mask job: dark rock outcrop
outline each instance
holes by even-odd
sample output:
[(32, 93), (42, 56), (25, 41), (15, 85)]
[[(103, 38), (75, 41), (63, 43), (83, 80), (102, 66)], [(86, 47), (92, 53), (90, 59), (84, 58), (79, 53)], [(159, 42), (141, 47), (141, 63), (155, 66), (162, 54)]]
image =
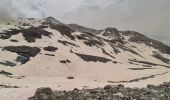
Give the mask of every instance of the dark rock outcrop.
[(83, 42), (85, 43), (85, 44), (89, 46), (102, 46), (102, 43), (100, 41), (94, 40), (88, 40)]
[(5, 31), (0, 33), (0, 39), (8, 39), (12, 36), (17, 34), (20, 33), (20, 30), (16, 29), (11, 29), (9, 30), (5, 30)]
[(106, 51), (106, 50), (102, 48), (102, 52), (107, 55), (114, 59), (116, 58), (107, 52)]
[(131, 53), (139, 56), (143, 58), (145, 58), (138, 53), (132, 49), (120, 43), (118, 43), (117, 46), (121, 49), (125, 51), (131, 52)]
[(69, 76), (69, 77), (66, 78), (68, 79), (74, 79), (74, 77), (73, 76)]
[(51, 28), (56, 30), (60, 32), (62, 34), (60, 35), (66, 36), (71, 39), (73, 40), (76, 38), (70, 33), (73, 33), (75, 31), (71, 29), (64, 24), (60, 22), (54, 18), (52, 17), (48, 17), (45, 22), (41, 23), (44, 25), (49, 25), (50, 27)]
[(106, 37), (113, 38), (120, 38), (121, 35), (120, 35), (118, 30), (115, 28), (114, 28), (108, 27), (110, 28), (106, 28), (103, 33), (102, 35)]
[(129, 59), (127, 60), (138, 63), (145, 64), (151, 66), (162, 66), (168, 68), (170, 68), (170, 66), (158, 64), (146, 61), (133, 60)]
[(8, 51), (17, 53), (19, 55), (16, 60), (16, 61), (21, 62), (23, 64), (24, 64), (30, 60), (30, 57), (34, 57), (40, 52), (40, 48), (36, 47), (22, 46), (6, 46), (8, 47), (4, 47), (3, 50), (7, 50)]
[(150, 78), (154, 78), (154, 77), (163, 75), (168, 73), (168, 71), (163, 73), (151, 75), (147, 76), (134, 79), (126, 81), (107, 81), (110, 83), (126, 83), (137, 82), (143, 80), (149, 79)]
[(27, 29), (22, 29), (21, 32), (25, 38), (26, 41), (31, 42), (35, 42), (36, 39), (40, 39), (43, 37), (41, 36), (46, 36), (50, 38), (51, 38), (52, 33), (44, 30), (40, 28), (36, 27), (31, 27)]
[(167, 64), (170, 64), (170, 59), (164, 57), (160, 54), (156, 52), (155, 53), (154, 51), (152, 56), (158, 59)]
[(96, 56), (83, 54), (77, 53), (75, 53), (75, 54), (85, 61), (89, 62), (90, 61), (95, 62), (99, 61), (100, 62), (107, 63), (105, 62), (113, 61), (107, 58)]
[(60, 35), (66, 36), (72, 40), (76, 39), (75, 38), (71, 33), (75, 32), (74, 31), (67, 27), (63, 25), (56, 25), (50, 24), (50, 26), (51, 28), (56, 30), (60, 32), (62, 34)]
[(60, 63), (67, 64), (67, 63), (71, 63), (71, 61), (67, 59), (65, 60), (60, 60)]
[(1, 65), (14, 67), (15, 65), (16, 67), (16, 64), (12, 62), (8, 61), (4, 61), (6, 62), (0, 62)]
[(62, 44), (67, 46), (72, 45), (70, 46), (81, 47), (73, 43), (66, 41), (62, 40), (58, 40), (58, 42)]
[(0, 38), (3, 39), (8, 39), (12, 36), (17, 34), (22, 33), (23, 36), (27, 42), (35, 42), (37, 38), (38, 39), (41, 39), (43, 37), (41, 36), (46, 36), (50, 38), (51, 38), (52, 33), (44, 30), (40, 28), (36, 27), (31, 27), (27, 29), (22, 28), (20, 29), (12, 29), (5, 31), (2, 33), (0, 33)]
[(0, 75), (8, 75), (6, 76), (10, 75), (14, 75), (12, 73), (4, 71), (5, 70), (1, 70), (0, 73)]
[(19, 56), (21, 55), (17, 56), (17, 57), (15, 61), (20, 62), (22, 64), (24, 64), (30, 60), (30, 57), (24, 56)]
[(127, 69), (134, 70), (140, 70), (153, 69), (157, 69), (155, 68), (129, 68)]
[(4, 84), (0, 84), (0, 89), (3, 88), (21, 88), (17, 86), (6, 85)]
[(11, 42), (19, 42), (19, 41), (14, 39), (10, 39)]
[(55, 51), (59, 49), (57, 47), (49, 46), (47, 47), (42, 48), (46, 51), (56, 52)]
[(83, 41), (86, 45), (90, 46), (94, 46), (99, 47), (104, 45), (104, 43), (102, 41), (103, 39), (91, 33), (85, 32), (83, 34), (77, 35), (75, 36), (80, 40), (85, 40)]
[(28, 56), (33, 57), (37, 55), (40, 51), (41, 50), (37, 47), (23, 46), (7, 46), (3, 48), (3, 50), (7, 50), (8, 51), (17, 53), (19, 55), (24, 56)]
[(121, 33), (126, 36), (130, 36), (129, 40), (127, 41), (138, 43), (143, 43), (154, 48), (159, 50), (159, 51), (163, 53), (170, 54), (170, 47), (164, 44), (163, 43), (153, 39), (146, 37), (145, 35), (138, 32), (132, 31), (122, 31)]
[(53, 54), (45, 54), (43, 55), (52, 56), (56, 56)]

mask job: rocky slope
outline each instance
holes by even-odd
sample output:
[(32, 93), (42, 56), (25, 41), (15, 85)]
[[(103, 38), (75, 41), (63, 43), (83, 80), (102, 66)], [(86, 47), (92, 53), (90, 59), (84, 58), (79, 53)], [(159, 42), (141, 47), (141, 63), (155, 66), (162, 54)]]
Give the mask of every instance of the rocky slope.
[[(1, 30), (0, 34), (0, 38), (2, 42), (9, 41), (10, 43), (1, 47), (1, 50), (5, 52), (6, 51), (14, 52), (21, 56), (24, 56), (20, 53), (24, 52), (25, 53), (37, 52), (37, 51), (41, 52), (42, 51), (37, 49), (42, 48), (36, 45), (36, 41), (41, 41), (42, 44), (44, 42), (43, 38), (52, 39), (56, 38), (56, 43), (60, 43), (64, 46), (66, 46), (71, 49), (67, 53), (72, 53), (74, 54), (82, 52), (83, 53), (77, 56), (83, 55), (85, 56), (81, 56), (82, 60), (85, 60), (82, 58), (87, 57), (86, 62), (88, 58), (92, 58), (97, 59), (97, 57), (91, 57), (93, 56), (97, 56), (89, 53), (91, 52), (85, 52), (80, 50), (84, 47), (91, 48), (95, 48), (102, 56), (106, 55), (105, 57), (106, 59), (110, 59), (110, 61), (116, 61), (120, 63), (134, 62), (136, 62), (136, 60), (142, 60), (150, 62), (153, 62), (143, 55), (146, 54), (149, 56), (153, 57), (153, 59), (159, 60), (161, 64), (165, 64), (165, 65), (170, 63), (169, 61), (170, 47), (158, 41), (151, 39), (140, 33), (133, 31), (119, 31), (118, 29), (109, 27), (103, 30), (97, 30), (83, 27), (75, 24), (71, 24), (67, 25), (62, 23), (58, 21), (52, 17), (48, 17), (48, 18), (41, 20), (37, 21), (36, 19), (26, 19), (18, 20), (21, 22), (15, 22), (11, 24), (13, 25), (7, 25), (6, 29)], [(119, 58), (119, 54), (123, 54), (127, 53), (127, 51), (129, 56), (130, 57), (126, 58), (126, 62), (125, 61), (121, 61), (117, 58)], [(29, 49), (25, 45), (30, 45), (28, 44), (32, 44), (38, 48), (34, 51), (35, 48), (31, 47)], [(20, 41), (15, 37), (20, 34), (22, 34), (23, 40)], [(18, 43), (25, 41), (23, 42), (26, 42), (21, 44), (23, 45), (17, 45)], [(11, 62), (17, 62), (17, 58), (15, 61), (8, 61)], [(10, 46), (11, 43), (11, 45), (16, 44), (16, 45), (18, 46)], [(32, 50), (30, 51), (25, 51), (25, 49)], [(26, 54), (30, 56), (32, 55), (30, 54)], [(55, 31), (56, 32), (51, 32), (51, 31)], [(2, 61), (1, 59), (1, 63), (3, 63)], [(98, 60), (94, 60), (94, 62), (96, 61)], [(51, 41), (46, 41), (49, 42)], [(142, 48), (143, 50), (140, 49)]]
[(33, 97), (28, 98), (28, 100), (169, 100), (170, 98), (170, 83), (165, 83), (158, 86), (150, 85), (149, 85), (145, 88), (129, 88), (125, 87), (122, 85), (108, 85), (103, 88), (90, 89), (86, 89), (80, 90), (75, 88), (74, 90), (70, 91), (53, 91), (49, 88), (38, 88), (36, 91), (36, 92)]

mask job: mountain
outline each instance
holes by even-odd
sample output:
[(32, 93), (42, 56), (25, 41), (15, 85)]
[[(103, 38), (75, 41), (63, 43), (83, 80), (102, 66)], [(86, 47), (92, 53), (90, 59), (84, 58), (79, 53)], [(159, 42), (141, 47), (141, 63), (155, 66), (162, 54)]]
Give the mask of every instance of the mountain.
[[(52, 17), (42, 19), (26, 18), (13, 21), (4, 25), (0, 25), (0, 79), (1, 83), (0, 88), (20, 88), (22, 89), (16, 93), (19, 95), (23, 94), (27, 86), (27, 92), (31, 93), (30, 90), (33, 91), (36, 87), (47, 86), (56, 87), (60, 89), (69, 89), (75, 87), (84, 87), (82, 86), (93, 87), (102, 86), (108, 84), (124, 84), (130, 86), (146, 86), (148, 83), (159, 84), (160, 82), (169, 81), (170, 55), (170, 47), (156, 40), (150, 38), (138, 32), (128, 30), (126, 31), (121, 31), (115, 28), (110, 27), (100, 30), (89, 28), (75, 24), (65, 24), (59, 21)], [(0, 92), (0, 96), (8, 92), (4, 92)]]

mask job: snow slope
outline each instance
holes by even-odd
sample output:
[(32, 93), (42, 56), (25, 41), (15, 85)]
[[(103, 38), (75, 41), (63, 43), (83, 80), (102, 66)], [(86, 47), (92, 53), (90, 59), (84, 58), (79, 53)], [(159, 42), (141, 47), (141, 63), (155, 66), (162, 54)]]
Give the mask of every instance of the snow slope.
[[(149, 38), (144, 35), (137, 32), (131, 31), (120, 31), (115, 28), (107, 28), (103, 30), (98, 30), (87, 28), (77, 25), (72, 24), (68, 25), (62, 23), (51, 17), (44, 19), (20, 19), (6, 25), (0, 25), (0, 100), (24, 100), (28, 97), (32, 96), (36, 88), (41, 87), (51, 87), (56, 90), (69, 90), (75, 88), (88, 88), (101, 87), (107, 84), (123, 84), (130, 87), (144, 87), (148, 84), (154, 84), (156, 85), (166, 81), (170, 81), (170, 68), (170, 47), (158, 41)], [(66, 77), (74, 77), (74, 79), (69, 79)]]

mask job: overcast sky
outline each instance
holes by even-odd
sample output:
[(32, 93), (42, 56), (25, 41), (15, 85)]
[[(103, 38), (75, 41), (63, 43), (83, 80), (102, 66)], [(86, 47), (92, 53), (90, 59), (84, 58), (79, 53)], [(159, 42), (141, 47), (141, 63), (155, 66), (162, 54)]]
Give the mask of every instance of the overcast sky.
[(57, 18), (59, 20), (65, 23), (76, 23), (89, 27), (100, 29), (111, 26), (111, 27), (115, 27), (119, 29), (120, 30), (133, 30), (138, 31), (145, 34), (162, 41), (170, 45), (170, 19), (169, 21), (170, 15), (170, 0), (0, 0), (0, 22), (4, 22), (8, 20), (12, 19), (16, 17), (42, 17), (53, 16)]

